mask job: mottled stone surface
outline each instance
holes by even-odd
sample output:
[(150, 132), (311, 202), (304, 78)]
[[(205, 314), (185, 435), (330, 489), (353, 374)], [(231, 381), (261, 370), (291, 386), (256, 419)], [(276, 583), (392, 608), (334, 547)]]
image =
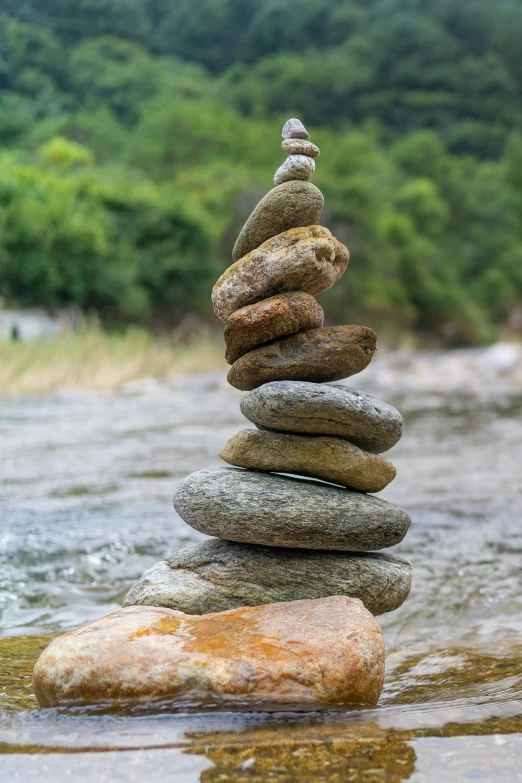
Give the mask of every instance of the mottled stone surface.
[(41, 707), (106, 701), (163, 699), (181, 694), (209, 694), (225, 698), (239, 697), (251, 700), (375, 704), (379, 698), (384, 678), (384, 643), (380, 626), (359, 600), (341, 596), (236, 609), (217, 614), (194, 616), (166, 608), (135, 606), (122, 609), (55, 639), (42, 654), (35, 667), (33, 678), (34, 690)]
[(282, 139), (297, 138), (309, 140), (310, 136), (302, 122), (296, 118), (291, 118), (284, 124), (282, 131)]
[(148, 569), (130, 590), (125, 600), (125, 605), (141, 604), (173, 608), (192, 614), (202, 614), (246, 606), (254, 606), (273, 602), (320, 598), (332, 595), (346, 595), (362, 600), (369, 611), (377, 615), (397, 609), (406, 599), (411, 589), (412, 569), (410, 562), (402, 557), (380, 553), (351, 553), (270, 547), (230, 542), (214, 538), (179, 550)]
[(280, 147), (288, 154), (299, 154), (308, 156), (315, 159), (320, 155), (320, 150), (316, 145), (309, 141), (302, 139), (284, 139)]
[(403, 539), (410, 525), (410, 518), (404, 510), (393, 504), (376, 497), (318, 482), (250, 471), (225, 468), (211, 468), (192, 473), (175, 489), (173, 506), (184, 521), (199, 532), (232, 541), (275, 546), (347, 551), (372, 551), (395, 545)]
[(347, 439), (361, 448), (372, 453), (382, 453), (393, 447), (400, 439), (402, 432), (402, 417), (395, 408), (369, 395), (352, 388), (339, 385), (319, 385), (314, 383), (279, 381), (266, 384), (246, 395), (240, 402), (242, 412), (251, 422), (262, 428), (287, 432), (317, 435), (332, 435)]
[(258, 247), (268, 239), (292, 228), (317, 224), (323, 208), (324, 198), (319, 189), (309, 182), (295, 180), (278, 185), (266, 194), (252, 212), (242, 229), (234, 246), (232, 254), (233, 261), (236, 261)]
[(394, 466), (387, 460), (364, 451), (345, 440), (329, 436), (313, 436), (297, 435), (249, 429), (245, 429), (237, 433), (225, 444), (220, 453), (222, 459), (232, 465), (248, 469), (301, 475), (339, 484), (363, 492), (378, 492), (385, 488), (395, 477), (396, 473)]
[(301, 180), (308, 181), (315, 170), (315, 163), (314, 159), (308, 156), (300, 154), (293, 154), (288, 156), (281, 166), (277, 170), (274, 176), (274, 184), (278, 185), (288, 181), (297, 180)]
[(231, 315), (224, 330), (227, 362), (231, 364), (250, 350), (281, 337), (322, 326), (325, 313), (312, 295), (298, 291), (283, 293), (239, 309)]
[(223, 273), (214, 286), (212, 293), (212, 300), (215, 313), (224, 323), (238, 309), (277, 294), (288, 291), (302, 291), (313, 295), (329, 289), (345, 271), (349, 260), (349, 253), (346, 247), (332, 236), (328, 229), (314, 225), (288, 230), (266, 241), (262, 245), (233, 264)]
[(315, 329), (297, 334), (251, 351), (240, 358), (233, 364), (227, 375), (228, 382), (237, 389), (248, 391), (268, 382), (286, 380), (312, 381), (318, 383), (333, 381), (348, 377), (364, 370), (370, 362), (374, 354), (376, 345), (376, 334), (367, 327), (350, 325)]

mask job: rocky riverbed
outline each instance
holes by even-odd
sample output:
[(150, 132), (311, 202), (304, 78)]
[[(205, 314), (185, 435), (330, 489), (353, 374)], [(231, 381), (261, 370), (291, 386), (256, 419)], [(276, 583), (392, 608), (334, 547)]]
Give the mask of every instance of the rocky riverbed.
[(376, 710), (302, 710), (280, 706), (258, 712), (249, 705), (173, 703), (105, 710), (101, 707), (47, 710), (44, 718), (30, 692), (30, 672), (41, 648), (54, 635), (117, 609), (131, 584), (161, 557), (204, 536), (182, 524), (171, 509), (172, 490), (189, 472), (222, 464), (216, 456), (223, 443), (246, 423), (238, 408), (242, 394), (229, 387), (222, 375), (190, 376), (171, 386), (152, 379), (130, 384), (117, 393), (67, 392), (0, 400), (2, 449), (0, 552), (0, 599), (2, 635), (0, 642), (0, 750), (9, 751), (0, 764), (10, 779), (57, 780), (71, 768), (79, 781), (105, 776), (107, 780), (164, 780), (175, 767), (176, 781), (355, 780), (431, 781), (471, 779), (518, 780), (522, 742), (522, 607), (520, 573), (522, 545), (522, 389), (520, 348), (506, 344), (484, 349), (433, 354), (382, 354), (358, 377), (356, 386), (398, 407), (405, 417), (404, 437), (388, 454), (399, 475), (379, 496), (405, 508), (414, 522), (404, 542), (390, 550), (413, 561), (415, 581), (408, 601), (397, 611), (380, 617), (387, 648), (387, 671), (383, 694)]

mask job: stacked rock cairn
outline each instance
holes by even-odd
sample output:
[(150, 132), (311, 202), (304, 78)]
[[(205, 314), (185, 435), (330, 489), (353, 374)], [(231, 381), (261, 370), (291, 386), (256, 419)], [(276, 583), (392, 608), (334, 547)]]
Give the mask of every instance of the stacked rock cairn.
[(289, 155), (274, 177), (275, 186), (257, 205), (241, 231), (233, 249), (233, 263), (215, 284), (211, 297), (216, 315), (225, 323), (226, 359), (232, 365), (227, 380), (237, 389), (250, 392), (241, 400), (241, 411), (257, 428), (241, 430), (226, 443), (219, 456), (238, 469), (214, 468), (197, 471), (184, 480), (175, 492), (174, 507), (185, 522), (213, 539), (177, 551), (147, 571), (131, 589), (124, 605), (144, 604), (169, 607), (195, 615), (276, 602), (341, 595), (359, 598), (374, 616), (396, 609), (408, 597), (413, 573), (409, 561), (399, 556), (374, 552), (401, 542), (411, 522), (406, 511), (371, 494), (380, 491), (396, 476), (394, 465), (379, 455), (394, 446), (402, 434), (402, 418), (397, 409), (351, 387), (330, 384), (362, 371), (375, 355), (376, 335), (370, 328), (356, 325), (323, 327), (324, 312), (313, 296), (331, 288), (345, 271), (350, 257), (347, 248), (318, 223), (324, 201), (321, 191), (309, 182), (319, 150), (298, 118), (284, 124), (282, 148)]

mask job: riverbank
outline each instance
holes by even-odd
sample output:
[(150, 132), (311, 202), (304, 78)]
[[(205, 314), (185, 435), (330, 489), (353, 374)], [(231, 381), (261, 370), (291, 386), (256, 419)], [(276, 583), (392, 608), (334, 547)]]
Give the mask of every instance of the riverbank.
[(179, 375), (226, 370), (222, 340), (207, 334), (196, 335), (193, 340), (181, 341), (173, 337), (154, 335), (145, 329), (129, 328), (124, 333), (107, 333), (94, 323), (76, 331), (66, 331), (51, 337), (28, 342), (16, 341), (0, 341), (0, 395), (7, 395), (43, 393), (62, 388), (75, 389), (114, 390), (120, 388), (126, 383), (148, 377), (160, 378), (170, 383)]

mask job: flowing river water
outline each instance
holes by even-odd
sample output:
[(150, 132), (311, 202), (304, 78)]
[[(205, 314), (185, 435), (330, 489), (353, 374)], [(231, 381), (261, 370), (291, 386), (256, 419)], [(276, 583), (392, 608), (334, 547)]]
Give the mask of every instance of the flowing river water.
[(154, 380), (130, 384), (118, 393), (65, 392), (0, 400), (2, 446), (0, 556), (0, 780), (75, 781), (279, 782), (408, 781), (522, 781), (522, 393), (483, 384), (484, 389), (448, 389), (444, 368), (440, 368), (440, 388), (401, 387), (381, 365), (381, 375), (361, 374), (352, 384), (396, 405), (405, 417), (404, 438), (388, 455), (398, 468), (398, 477), (381, 495), (405, 507), (414, 521), (407, 537), (394, 551), (408, 556), (415, 566), (411, 597), (398, 611), (380, 618), (387, 644), (387, 677), (379, 706), (373, 709), (276, 707), (182, 701), (152, 705), (38, 710), (29, 677), (36, 658), (52, 636), (116, 609), (132, 582), (163, 554), (203, 538), (178, 518), (171, 506), (172, 487), (192, 471), (220, 463), (217, 453), (226, 439), (246, 423), (239, 410), (240, 393), (228, 387), (222, 375), (192, 375), (170, 386)]

